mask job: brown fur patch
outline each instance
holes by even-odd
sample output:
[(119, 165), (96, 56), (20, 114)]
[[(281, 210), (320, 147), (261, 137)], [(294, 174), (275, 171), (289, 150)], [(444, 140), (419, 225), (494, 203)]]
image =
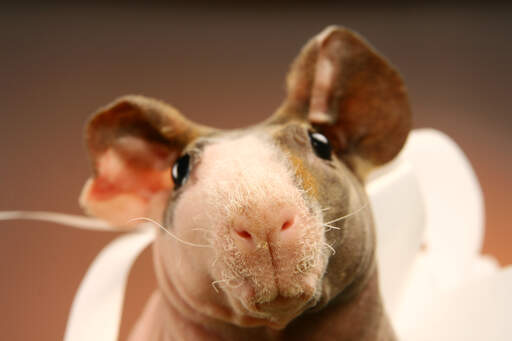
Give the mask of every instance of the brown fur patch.
[(295, 174), (300, 178), (304, 190), (308, 191), (309, 194), (315, 198), (318, 198), (318, 188), (316, 178), (311, 173), (304, 165), (304, 160), (298, 156), (291, 153), (288, 156), (290, 161), (293, 165), (295, 170)]

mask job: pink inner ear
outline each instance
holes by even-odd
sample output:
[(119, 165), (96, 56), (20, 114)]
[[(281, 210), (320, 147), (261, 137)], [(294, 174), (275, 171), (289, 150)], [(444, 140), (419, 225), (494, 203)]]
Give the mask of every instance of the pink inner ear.
[(130, 165), (129, 161), (124, 160), (119, 153), (113, 149), (108, 149), (98, 160), (97, 166), (98, 174), (91, 189), (91, 195), (94, 200), (107, 200), (121, 193), (130, 193), (137, 194), (141, 199), (150, 200), (152, 195), (160, 190), (172, 188), (172, 184), (169, 169), (160, 170), (156, 168), (140, 168), (136, 166)]
[(170, 152), (162, 153), (162, 148), (136, 138), (131, 137), (124, 139), (102, 154), (96, 161), (97, 171), (97, 176), (89, 180), (83, 190), (80, 201), (88, 213), (104, 219), (115, 225), (124, 225), (131, 219), (137, 217), (148, 217), (160, 221), (162, 217), (165, 203), (168, 196), (173, 187), (170, 174)]
[(328, 114), (328, 103), (330, 95), (333, 90), (332, 88), (337, 71), (332, 61), (321, 53), (320, 53), (317, 61), (316, 70), (311, 96), (309, 118), (311, 122), (319, 124), (330, 123), (332, 119)]
[(315, 68), (315, 74), (312, 86), (309, 117), (311, 122), (319, 124), (332, 123), (333, 118), (328, 113), (329, 99), (334, 90), (333, 88), (336, 78), (339, 77), (340, 69), (339, 65), (331, 58), (337, 54), (336, 52), (339, 48), (336, 41), (328, 41), (329, 38), (334, 30), (333, 28), (325, 30), (317, 39), (317, 42), (319, 51)]

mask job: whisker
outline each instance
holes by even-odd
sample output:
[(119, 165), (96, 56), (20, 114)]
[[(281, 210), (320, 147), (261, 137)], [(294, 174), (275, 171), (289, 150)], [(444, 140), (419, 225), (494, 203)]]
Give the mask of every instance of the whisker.
[(144, 217), (141, 217), (137, 218), (133, 218), (128, 221), (128, 223), (135, 221), (144, 221), (152, 223), (157, 226), (168, 234), (177, 241), (181, 243), (189, 246), (200, 247), (209, 248), (213, 248), (213, 246), (211, 245), (205, 245), (192, 243), (181, 239), (166, 228), (154, 220), (149, 218)]
[(215, 233), (213, 231), (203, 228), (193, 228), (192, 231), (199, 231), (205, 233), (205, 240), (206, 238), (208, 242), (211, 242), (215, 236)]
[(224, 279), (220, 280), (212, 281), (211, 284), (212, 286), (216, 292), (217, 293), (219, 293), (219, 289), (217, 288), (217, 284), (218, 284), (229, 281), (231, 279)]
[(324, 225), (329, 225), (333, 223), (337, 222), (343, 219), (347, 218), (356, 214), (368, 206), (368, 202), (365, 202), (363, 205), (354, 211), (350, 213), (335, 219), (328, 222), (324, 223)]
[(215, 257), (210, 266), (212, 267), (215, 266), (219, 258), (220, 258), (219, 255), (215, 255)]
[(242, 281), (235, 285), (229, 283), (232, 281), (237, 279), (234, 277), (228, 277), (230, 278), (225, 278), (220, 280), (212, 281), (211, 286), (212, 284), (212, 286), (216, 292), (217, 293), (219, 293), (219, 288), (216, 286), (221, 283), (225, 283), (228, 287), (233, 288), (237, 288), (241, 286), (242, 285)]
[(341, 228), (339, 227), (333, 226), (328, 224), (324, 224), (322, 225), (329, 228), (325, 231), (329, 231), (334, 229), (335, 230), (341, 230)]
[(240, 287), (243, 283), (242, 281), (239, 281), (239, 283), (235, 285), (229, 283), (232, 281), (238, 279), (234, 277), (233, 277), (229, 279), (228, 280), (226, 283), (230, 288), (236, 288)]
[(302, 194), (306, 194), (310, 192), (311, 190), (312, 192), (312, 187), (310, 187), (306, 189), (298, 189), (298, 191)]
[(207, 230), (209, 229), (201, 228), (192, 228), (194, 229), (190, 229), (194, 231), (199, 231), (206, 232), (212, 234), (214, 234), (213, 231)]
[(332, 255), (335, 255), (336, 251), (335, 250), (330, 244), (325, 242), (324, 245), (325, 246), (331, 250), (332, 251)]

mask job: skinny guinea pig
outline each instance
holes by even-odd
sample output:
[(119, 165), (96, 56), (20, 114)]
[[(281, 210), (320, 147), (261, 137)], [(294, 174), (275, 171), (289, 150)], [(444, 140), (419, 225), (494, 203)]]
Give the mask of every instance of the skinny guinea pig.
[(163, 231), (156, 239), (153, 247), (158, 286), (133, 330), (129, 340), (395, 340), (395, 335), (384, 310), (379, 291), (375, 254), (376, 243), (373, 223), (363, 183), (370, 170), (393, 159), (403, 146), (411, 126), (411, 117), (406, 90), (399, 73), (358, 35), (344, 28), (329, 27), (307, 43), (293, 63), (287, 77), (287, 97), (275, 113), (264, 122), (244, 129), (224, 131), (192, 123), (166, 103), (140, 96), (124, 96), (98, 111), (87, 124), (86, 136), (94, 172), (81, 193), (81, 204), (88, 213), (120, 226), (135, 218), (151, 218), (160, 223), (174, 238)]

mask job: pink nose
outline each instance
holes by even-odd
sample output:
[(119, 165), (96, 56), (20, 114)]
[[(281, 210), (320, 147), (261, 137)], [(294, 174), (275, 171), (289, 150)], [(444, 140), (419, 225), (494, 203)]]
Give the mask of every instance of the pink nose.
[(284, 210), (281, 212), (271, 212), (267, 217), (264, 223), (259, 222), (255, 222), (250, 219), (240, 219), (234, 227), (233, 229), (238, 240), (240, 241), (239, 246), (243, 248), (248, 248), (250, 249), (259, 245), (263, 242), (280, 242), (292, 238), (296, 234), (297, 226), (295, 214), (289, 210)]

